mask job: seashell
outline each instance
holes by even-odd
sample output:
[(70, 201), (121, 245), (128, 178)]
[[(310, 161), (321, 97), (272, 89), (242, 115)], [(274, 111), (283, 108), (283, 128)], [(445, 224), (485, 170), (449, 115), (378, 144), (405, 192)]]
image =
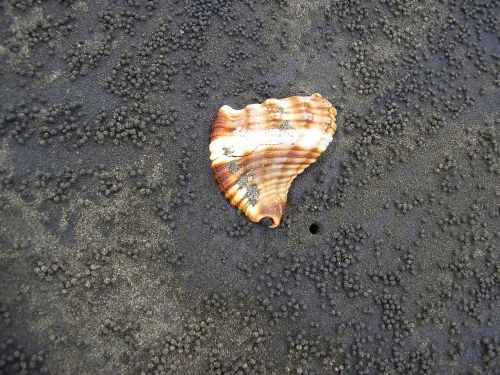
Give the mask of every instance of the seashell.
[(236, 110), (226, 105), (220, 108), (212, 124), (210, 150), (211, 168), (219, 188), (231, 205), (240, 209), (251, 221), (260, 222), (272, 228), (277, 227), (281, 220), (286, 202), (289, 188), (293, 180), (323, 153), (331, 141), (336, 128), (335, 118), (336, 110), (331, 103), (316, 93), (310, 96), (296, 96), (284, 99), (268, 99), (260, 104), (251, 104), (240, 110)]

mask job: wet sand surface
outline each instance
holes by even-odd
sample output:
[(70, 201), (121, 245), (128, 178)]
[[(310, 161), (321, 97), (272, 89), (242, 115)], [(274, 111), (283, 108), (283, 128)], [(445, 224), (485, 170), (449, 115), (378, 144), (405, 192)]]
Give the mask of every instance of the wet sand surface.
[[(324, 1), (280, 0), (87, 1), (5, 0), (0, 7), (0, 374), (275, 374), (498, 374), (499, 333), (500, 229), (499, 4), (495, 1), (338, 0)], [(292, 183), (282, 224), (274, 230), (250, 222), (223, 198), (211, 176), (208, 146), (211, 120), (223, 104), (241, 109), (252, 102), (319, 92), (337, 108), (337, 132), (325, 153)]]

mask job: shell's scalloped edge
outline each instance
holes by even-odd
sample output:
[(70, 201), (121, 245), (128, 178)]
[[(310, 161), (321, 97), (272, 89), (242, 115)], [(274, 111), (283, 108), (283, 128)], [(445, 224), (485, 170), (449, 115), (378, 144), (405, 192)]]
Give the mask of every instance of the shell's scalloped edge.
[[(231, 107), (230, 105), (224, 105), (218, 110), (218, 114), (220, 113), (224, 113), (229, 114), (235, 112), (239, 112), (245, 110), (247, 107), (252, 106), (258, 105), (267, 104), (274, 101), (290, 100), (294, 100), (294, 99), (303, 97), (307, 97), (308, 96), (303, 96), (297, 95), (291, 97), (283, 98), (277, 99), (279, 98), (269, 98), (260, 103), (255, 103), (249, 104), (244, 107), (239, 109)], [(313, 98), (324, 99), (326, 100), (321, 94), (317, 93), (313, 93), (308, 97)], [(328, 101), (334, 110), (336, 110), (335, 109), (332, 104)]]

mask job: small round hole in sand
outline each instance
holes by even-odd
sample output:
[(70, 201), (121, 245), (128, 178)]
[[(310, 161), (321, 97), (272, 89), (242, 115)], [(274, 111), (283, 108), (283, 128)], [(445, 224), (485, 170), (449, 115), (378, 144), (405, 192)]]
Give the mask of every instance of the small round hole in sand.
[(315, 222), (311, 224), (309, 228), (311, 234), (318, 234), (321, 228), (320, 224), (316, 222)]

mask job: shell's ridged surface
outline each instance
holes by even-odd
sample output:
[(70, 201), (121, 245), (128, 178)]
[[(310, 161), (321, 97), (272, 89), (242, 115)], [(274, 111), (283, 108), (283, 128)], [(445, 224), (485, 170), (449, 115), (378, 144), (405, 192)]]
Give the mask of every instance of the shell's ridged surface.
[(258, 222), (265, 218), (271, 218), (270, 227), (273, 228), (279, 225), (287, 198), (288, 189), (295, 177), (311, 164), (323, 153), (330, 142), (336, 129), (335, 117), (336, 109), (318, 93), (310, 96), (297, 96), (284, 99), (268, 99), (260, 104), (252, 104), (241, 110), (236, 110), (228, 106), (222, 106), (212, 124), (210, 150), (211, 166), (219, 189), (233, 206), (238, 207), (251, 221)]

